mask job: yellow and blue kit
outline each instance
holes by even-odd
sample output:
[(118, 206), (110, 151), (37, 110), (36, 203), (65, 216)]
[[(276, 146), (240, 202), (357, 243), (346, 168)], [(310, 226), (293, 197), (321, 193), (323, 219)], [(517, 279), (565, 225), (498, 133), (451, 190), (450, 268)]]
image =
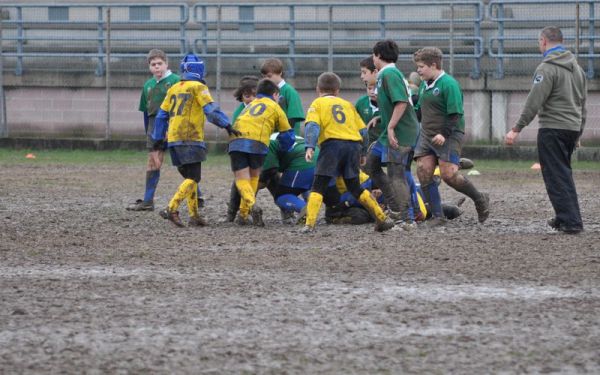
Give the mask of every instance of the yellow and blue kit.
[(271, 96), (259, 94), (256, 99), (249, 103), (236, 119), (232, 127), (243, 134), (230, 140), (228, 151), (233, 152), (235, 151), (240, 152), (265, 155), (267, 154), (270, 141), (270, 137), (274, 132), (279, 132), (277, 139), (282, 150), (287, 151), (294, 143), (295, 136), (293, 131), (285, 114), (277, 102)]
[(349, 102), (341, 98), (331, 95), (326, 95), (314, 100), (307, 112), (305, 128), (307, 148), (314, 148), (317, 144), (321, 145), (325, 141), (332, 139), (362, 142), (366, 135), (366, 127), (353, 105)]
[(183, 80), (172, 86), (167, 93), (157, 117), (157, 125), (151, 137), (156, 141), (164, 139), (168, 128), (168, 147), (183, 145), (194, 145), (205, 148), (204, 133), (204, 124), (206, 120), (222, 128), (226, 128), (230, 125), (227, 117), (213, 100), (207, 87), (203, 82)]

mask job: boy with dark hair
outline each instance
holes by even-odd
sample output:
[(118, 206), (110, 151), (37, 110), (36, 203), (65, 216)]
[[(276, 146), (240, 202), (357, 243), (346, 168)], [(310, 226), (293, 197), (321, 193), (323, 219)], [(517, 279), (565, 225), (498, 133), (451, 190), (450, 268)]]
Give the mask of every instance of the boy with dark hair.
[(260, 69), (262, 76), (274, 82), (279, 87), (279, 100), (278, 102), (286, 115), (291, 127), (293, 128), (296, 135), (301, 135), (301, 124), (304, 119), (304, 111), (302, 105), (300, 96), (296, 90), (283, 78), (283, 63), (278, 58), (269, 58), (263, 62)]
[(378, 115), (377, 96), (376, 89), (377, 73), (378, 71), (373, 62), (372, 55), (360, 62), (361, 79), (364, 83), (366, 88), (366, 95), (361, 96), (355, 103), (355, 108), (368, 128), (368, 133), (370, 142), (374, 142), (378, 138), (381, 133), (381, 122), (375, 121), (370, 121)]
[(239, 223), (243, 225), (248, 224), (250, 214), (255, 226), (264, 226), (261, 209), (255, 205), (255, 196), (258, 189), (259, 177), (268, 149), (271, 134), (279, 132), (277, 139), (280, 144), (280, 149), (286, 151), (293, 145), (295, 137), (285, 114), (277, 102), (279, 98), (279, 88), (275, 83), (267, 79), (263, 79), (257, 84), (257, 98), (251, 102), (240, 114), (233, 126), (241, 135), (230, 140), (228, 151), (231, 159), (231, 166), (235, 179), (235, 183), (241, 197), (239, 212)]
[(164, 148), (154, 149), (153, 146), (154, 143), (151, 137), (154, 128), (156, 116), (169, 88), (180, 80), (179, 76), (171, 72), (168, 68), (168, 62), (167, 55), (161, 50), (157, 49), (153, 49), (149, 51), (147, 58), (149, 69), (153, 76), (145, 82), (141, 94), (139, 106), (139, 110), (143, 113), (145, 131), (147, 138), (146, 144), (148, 151), (148, 156), (146, 172), (146, 178), (144, 198), (138, 199), (135, 203), (128, 205), (127, 210), (134, 211), (154, 211), (154, 197), (160, 176), (160, 171), (164, 158)]
[[(413, 149), (416, 143), (419, 132), (419, 125), (414, 111), (410, 101), (410, 93), (407, 82), (402, 73), (395, 66), (399, 53), (398, 45), (393, 40), (384, 40), (376, 43), (373, 49), (373, 62), (379, 71), (377, 75), (377, 99), (382, 125), (385, 129), (371, 149), (367, 159), (366, 170), (377, 186), (381, 189), (390, 210), (390, 215), (402, 229), (410, 230), (416, 227), (410, 208), (410, 192), (405, 171), (409, 169), (412, 158)], [(382, 165), (387, 162), (387, 175), (383, 172)]]
[(458, 172), (463, 141), (465, 124), (464, 120), (463, 95), (458, 82), (452, 77), (444, 72), (442, 65), (442, 51), (435, 47), (425, 47), (415, 52), (413, 58), (422, 81), (419, 90), (419, 99), (416, 108), (420, 114), (422, 131), (415, 152), (415, 158), (417, 162), (417, 173), (425, 199), (433, 216), (430, 225), (439, 225), (445, 223), (442, 210), (441, 199), (437, 185), (432, 178), (437, 164), (439, 164), (442, 180), (456, 190), (468, 196), (474, 201), (479, 223), (483, 223), (489, 215), (489, 194), (479, 192), (476, 188), (468, 179)]
[(184, 179), (165, 210), (161, 211), (160, 215), (180, 228), (184, 226), (179, 216), (179, 207), (183, 199), (187, 201), (190, 226), (204, 226), (208, 224), (198, 211), (198, 202), (197, 198), (198, 184), (201, 178), (201, 164), (206, 158), (206, 146), (204, 140), (204, 124), (206, 119), (218, 126), (227, 130), (229, 134), (238, 135), (237, 131), (232, 128), (227, 117), (214, 102), (204, 81), (204, 62), (193, 54), (188, 54), (183, 59), (180, 66), (182, 74), (182, 81), (171, 87), (168, 91), (161, 105), (156, 118), (156, 125), (152, 134), (155, 150), (163, 147), (168, 129), (168, 136), (167, 140), (172, 162)]
[(359, 165), (362, 160), (368, 141), (367, 130), (363, 122), (352, 104), (343, 99), (338, 97), (341, 84), (341, 80), (335, 73), (327, 72), (319, 76), (317, 84), (317, 92), (320, 97), (313, 101), (308, 111), (305, 133), (306, 145), (306, 161), (312, 161), (317, 143), (321, 146), (313, 184), (307, 205), (305, 226), (302, 231), (306, 233), (314, 231), (318, 214), (331, 178), (339, 176), (343, 177), (346, 187), (354, 196), (376, 219), (375, 231), (386, 231), (393, 227), (394, 223), (386, 216), (368, 190), (361, 188), (359, 180)]
[(234, 92), (233, 95), (240, 104), (233, 112), (231, 121), (234, 123), (238, 116), (249, 103), (256, 98), (256, 94), (257, 86), (259, 78), (255, 76), (249, 75), (250, 76), (245, 76), (240, 79), (238, 87)]

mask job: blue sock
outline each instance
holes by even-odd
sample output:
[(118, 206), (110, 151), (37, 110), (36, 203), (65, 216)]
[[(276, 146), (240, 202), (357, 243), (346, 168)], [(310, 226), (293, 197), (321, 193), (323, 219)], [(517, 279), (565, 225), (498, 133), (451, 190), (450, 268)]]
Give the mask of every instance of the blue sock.
[(417, 187), (412, 174), (410, 170), (406, 170), (405, 173), (406, 178), (410, 193), (411, 198), (409, 208), (409, 219), (413, 222), (415, 219), (415, 210), (419, 209), (418, 201), (417, 196)]
[(144, 198), (144, 202), (152, 202), (154, 197), (155, 192), (159, 181), (160, 175), (160, 170), (155, 170), (151, 171), (147, 171), (146, 176), (146, 184)]
[(285, 194), (278, 197), (275, 202), (282, 210), (287, 211), (292, 210), (296, 212), (300, 212), (306, 204), (306, 202), (298, 197), (291, 194)]
[(431, 211), (433, 217), (443, 217), (443, 213), (441, 201), (441, 197), (436, 183), (432, 181), (432, 182), (426, 185), (422, 185), (421, 188), (423, 192), (424, 197), (427, 203), (429, 203), (429, 208)]

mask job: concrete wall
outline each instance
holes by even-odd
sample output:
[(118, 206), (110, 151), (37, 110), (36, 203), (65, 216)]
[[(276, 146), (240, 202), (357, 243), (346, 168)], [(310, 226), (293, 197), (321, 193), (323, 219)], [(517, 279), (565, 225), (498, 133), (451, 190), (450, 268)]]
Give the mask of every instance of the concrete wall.
[[(42, 82), (34, 81), (11, 82), (10, 78), (5, 80), (5, 91), (9, 137), (91, 138), (103, 138), (106, 131), (107, 108), (106, 91), (101, 80), (93, 80), (83, 84), (57, 78)], [(500, 144), (506, 131), (514, 125), (519, 116), (526, 98), (530, 77), (522, 79), (508, 79), (494, 82), (483, 79), (478, 80), (460, 79), (464, 92), (464, 102), (467, 143)], [(115, 88), (111, 89), (110, 129), (113, 139), (143, 139), (143, 128), (142, 115), (138, 110), (140, 90), (146, 76), (132, 76), (116, 78)], [(595, 82), (590, 82), (591, 89), (588, 100), (588, 121), (583, 139), (584, 143), (600, 143), (600, 93)], [(292, 83), (299, 88), (305, 109), (316, 96), (314, 89), (309, 89), (313, 84), (313, 77), (296, 79)], [(228, 87), (218, 92), (212, 90), (214, 99), (219, 98), (222, 109), (230, 115), (238, 104), (231, 95), (233, 87)], [(346, 79), (342, 96), (353, 102), (363, 94), (358, 77), (354, 79)], [(537, 119), (524, 130), (520, 138), (523, 143), (534, 142), (537, 131)], [(207, 140), (218, 141), (226, 138), (223, 131), (209, 124), (206, 128)], [(209, 81), (209, 87), (214, 87), (214, 82)], [(235, 82), (238, 77), (229, 81)]]

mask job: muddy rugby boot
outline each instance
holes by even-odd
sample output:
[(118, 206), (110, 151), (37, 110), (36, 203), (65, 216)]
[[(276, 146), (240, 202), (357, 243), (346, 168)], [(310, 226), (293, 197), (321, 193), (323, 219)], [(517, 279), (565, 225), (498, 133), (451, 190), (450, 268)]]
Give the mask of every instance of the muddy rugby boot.
[(202, 227), (207, 225), (207, 223), (205, 219), (200, 215), (198, 214), (197, 216), (189, 218), (188, 226), (193, 227)]
[(312, 226), (306, 225), (300, 230), (300, 233), (306, 234), (304, 233), (314, 233), (316, 229), (315, 230), (315, 226)]
[(143, 199), (139, 199), (134, 203), (133, 203), (126, 207), (126, 210), (133, 211), (153, 211), (154, 209), (154, 205), (153, 201), (148, 202), (141, 200)]
[(160, 216), (172, 222), (175, 226), (180, 227), (184, 227), (184, 225), (179, 216), (179, 212), (177, 211), (171, 211), (170, 212), (168, 208), (167, 209), (161, 210), (159, 214), (160, 214)]
[(490, 210), (490, 201), (489, 194), (487, 193), (481, 193), (481, 198), (476, 201), (475, 202), (475, 207), (478, 215), (478, 219), (479, 223), (484, 223), (489, 216)]
[(249, 218), (249, 217), (244, 218), (239, 214), (238, 213), (236, 220), (235, 218), (235, 223), (241, 226), (244, 226), (252, 224)]
[(388, 217), (383, 221), (381, 221), (377, 222), (374, 229), (378, 232), (383, 232), (392, 229), (395, 225), (393, 220)]
[(250, 213), (253, 223), (255, 226), (264, 227), (265, 225), (264, 221), (263, 220), (263, 212), (261, 208), (256, 205), (254, 205), (251, 210)]
[(280, 210), (281, 218), (283, 224), (288, 225), (294, 225), (294, 224), (296, 220), (295, 216), (294, 211), (290, 211)]
[(447, 223), (447, 219), (443, 217), (433, 217), (425, 221), (426, 227), (431, 228), (442, 227), (446, 225)]

